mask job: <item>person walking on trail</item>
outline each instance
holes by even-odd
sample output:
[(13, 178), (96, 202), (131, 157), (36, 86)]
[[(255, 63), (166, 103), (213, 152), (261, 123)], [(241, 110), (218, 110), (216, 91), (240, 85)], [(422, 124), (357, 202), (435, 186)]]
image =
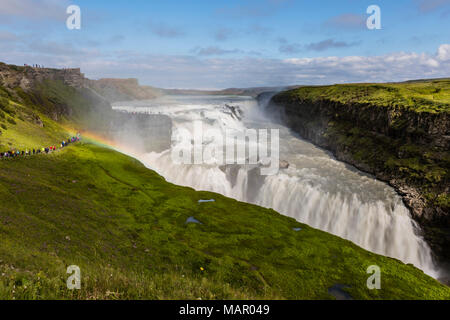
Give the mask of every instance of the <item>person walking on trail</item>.
[(15, 149), (10, 150), (5, 152), (0, 152), (0, 160), (3, 159), (9, 158), (24, 157), (28, 156), (41, 154), (45, 153), (48, 154), (56, 151), (67, 146), (72, 142), (76, 142), (81, 140), (78, 136), (73, 136), (75, 137), (69, 138), (66, 142), (65, 140), (61, 142), (61, 144), (57, 146), (53, 145), (48, 147), (44, 147), (35, 149), (36, 148), (30, 149), (26, 148), (24, 152), (22, 149), (22, 151)]

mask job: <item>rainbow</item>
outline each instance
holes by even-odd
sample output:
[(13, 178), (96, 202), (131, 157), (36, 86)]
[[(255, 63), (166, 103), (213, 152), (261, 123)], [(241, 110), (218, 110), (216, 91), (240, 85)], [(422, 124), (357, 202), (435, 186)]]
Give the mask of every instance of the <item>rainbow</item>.
[(76, 134), (80, 134), (83, 141), (86, 141), (104, 147), (110, 148), (120, 152), (125, 153), (129, 155), (133, 155), (136, 153), (128, 147), (130, 146), (122, 145), (124, 144), (119, 144), (114, 140), (105, 136), (100, 133), (89, 130), (81, 129), (76, 129), (72, 127), (64, 126), (62, 127), (71, 135), (75, 136)]

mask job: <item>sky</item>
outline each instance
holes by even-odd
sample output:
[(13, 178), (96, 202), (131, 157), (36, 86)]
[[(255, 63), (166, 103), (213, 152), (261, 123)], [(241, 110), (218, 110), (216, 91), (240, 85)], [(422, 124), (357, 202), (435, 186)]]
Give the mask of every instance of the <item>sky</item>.
[[(207, 1), (161, 0), (0, 0), (0, 61), (16, 65), (38, 64), (48, 67), (80, 67), (88, 78), (138, 78), (141, 84), (167, 88), (217, 89), (235, 87), (280, 86), (299, 84), (326, 84), (356, 82), (383, 82), (427, 78), (450, 77), (450, 0), (245, 0), (211, 0)], [(81, 12), (81, 29), (67, 29), (66, 22), (69, 16), (66, 11), (69, 5), (78, 5)], [(365, 21), (371, 16), (366, 11), (370, 5), (378, 5), (381, 13), (381, 29), (369, 29)]]

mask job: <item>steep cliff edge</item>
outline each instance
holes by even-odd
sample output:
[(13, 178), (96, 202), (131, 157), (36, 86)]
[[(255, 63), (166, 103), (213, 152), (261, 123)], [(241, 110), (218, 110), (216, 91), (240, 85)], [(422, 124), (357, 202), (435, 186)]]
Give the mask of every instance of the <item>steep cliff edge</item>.
[(313, 87), (305, 87), (277, 94), (270, 101), (268, 109), (279, 113), (284, 122), (303, 137), (322, 147), (332, 151), (337, 159), (347, 162), (364, 171), (374, 174), (378, 179), (388, 182), (401, 194), (414, 219), (423, 227), (425, 238), (442, 261), (450, 262), (450, 195), (450, 79), (440, 79), (439, 80), (393, 84), (366, 84)]
[(84, 87), (85, 79), (84, 75), (79, 68), (67, 69), (41, 68), (27, 66), (23, 66), (8, 65), (0, 62), (0, 85), (9, 88), (15, 88), (19, 87), (24, 90), (32, 89), (36, 83), (48, 80), (60, 81), (66, 85), (76, 88)]

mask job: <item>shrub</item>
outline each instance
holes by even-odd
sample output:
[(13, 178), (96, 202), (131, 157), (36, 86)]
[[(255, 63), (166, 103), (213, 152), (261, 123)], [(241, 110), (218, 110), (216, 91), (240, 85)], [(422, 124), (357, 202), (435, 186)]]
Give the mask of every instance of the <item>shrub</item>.
[(11, 124), (16, 125), (16, 121), (12, 118), (8, 118), (7, 121)]
[(4, 109), (8, 107), (9, 105), (9, 100), (7, 98), (0, 96), (0, 109)]
[(4, 129), (5, 130), (7, 130), (7, 126), (5, 124), (1, 124), (0, 127)]
[(7, 113), (12, 116), (13, 116), (17, 113), (11, 108), (9, 107), (4, 111)]
[(0, 111), (2, 111), (11, 115), (14, 115), (16, 113), (14, 109), (10, 106), (9, 100), (0, 96)]
[(2, 87), (0, 85), (0, 97), (8, 98), (9, 97), (9, 93)]

